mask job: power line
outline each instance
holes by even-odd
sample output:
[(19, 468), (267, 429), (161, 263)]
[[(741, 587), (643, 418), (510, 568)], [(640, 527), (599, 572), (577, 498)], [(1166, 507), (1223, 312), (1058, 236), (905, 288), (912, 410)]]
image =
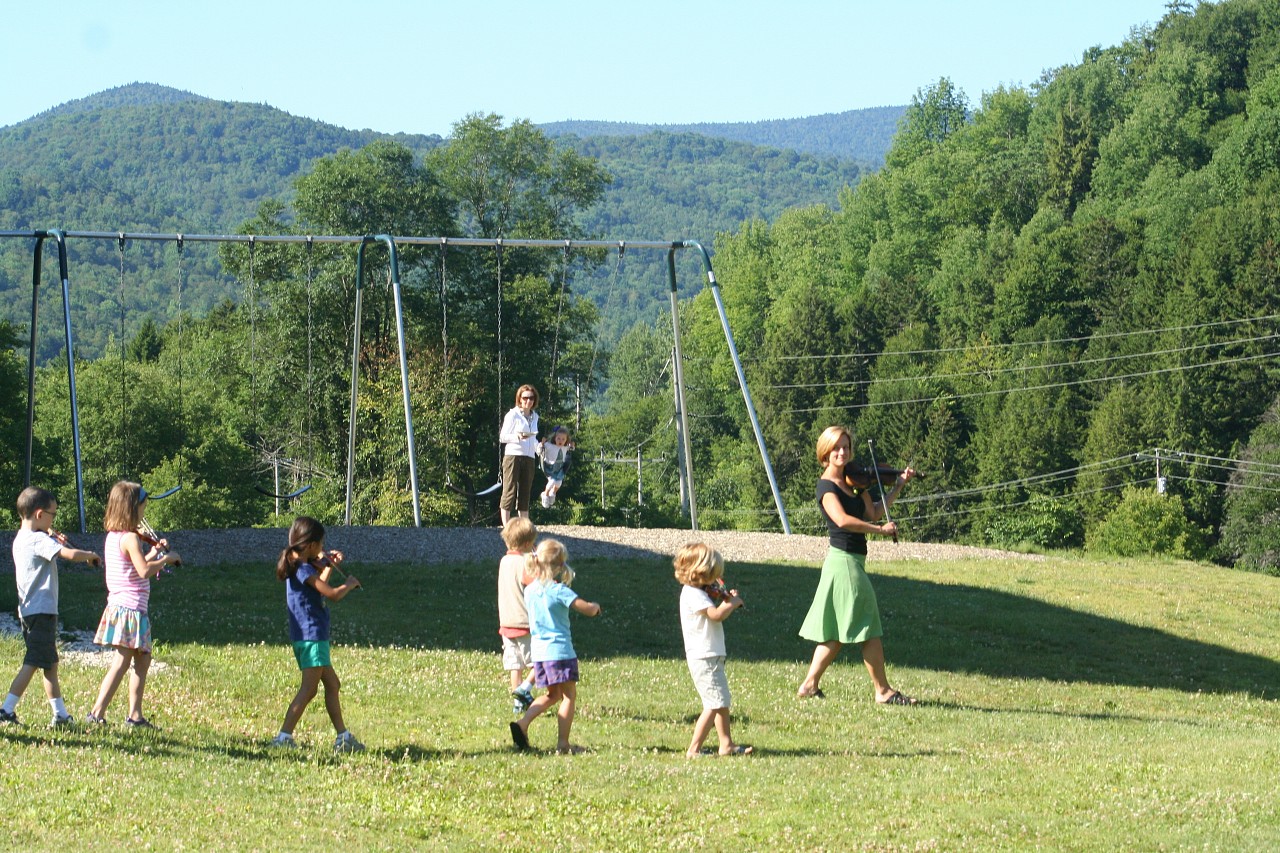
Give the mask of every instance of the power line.
[(953, 373), (932, 373), (925, 375), (875, 378), (834, 382), (765, 385), (760, 387), (777, 390), (837, 387), (851, 387), (878, 384), (913, 382), (983, 376), (990, 377), (1004, 374), (1077, 367), (1119, 361), (1149, 358), (1241, 344), (1280, 339), (1280, 333), (1236, 339), (1184, 347), (1085, 359), (1067, 362), (1015, 365), (982, 370), (965, 371)]
[[(994, 343), (988, 342), (981, 344), (983, 348), (1004, 349), (1024, 347), (1042, 347), (1047, 345), (1071, 343), (1191, 331), (1224, 326), (1280, 319), (1280, 313), (1256, 317), (1208, 322), (1199, 324), (1098, 334), (1025, 342)], [(886, 355), (916, 355), (939, 354), (970, 351), (974, 349), (974, 345), (916, 350), (884, 351), (872, 353), (856, 353), (780, 356), (770, 360), (809, 360), (835, 358), (839, 359), (856, 358), (874, 359)], [(746, 362), (764, 360), (764, 356), (742, 360)]]
[(1112, 381), (1144, 377), (1200, 368), (1255, 361), (1280, 356), (1280, 352), (1269, 352), (1256, 355), (1234, 357), (1196, 364), (1150, 370), (1112, 376), (1098, 377), (1044, 384), (973, 392), (940, 394), (932, 397), (825, 406), (779, 410), (784, 414), (820, 412), (828, 409), (847, 410), (858, 410), (889, 405), (903, 405), (934, 402), (939, 399), (968, 399), (1024, 391), (1047, 390)]

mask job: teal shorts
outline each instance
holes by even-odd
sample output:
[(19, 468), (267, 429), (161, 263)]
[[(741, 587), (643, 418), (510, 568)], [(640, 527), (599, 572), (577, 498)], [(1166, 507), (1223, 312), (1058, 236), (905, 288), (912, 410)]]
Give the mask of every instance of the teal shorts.
[(300, 669), (304, 669), (316, 667), (326, 667), (331, 665), (329, 641), (295, 641), (293, 645), (294, 653)]

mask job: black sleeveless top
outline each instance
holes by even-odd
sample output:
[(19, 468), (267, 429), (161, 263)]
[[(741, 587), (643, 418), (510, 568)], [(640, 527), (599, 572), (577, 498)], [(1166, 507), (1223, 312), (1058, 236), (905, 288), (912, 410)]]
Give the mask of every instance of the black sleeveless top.
[(828, 515), (823, 505), (823, 496), (828, 493), (834, 493), (838, 498), (845, 513), (860, 519), (864, 519), (865, 505), (860, 493), (851, 496), (834, 483), (826, 478), (820, 478), (817, 483), (816, 495), (819, 510), (828, 527), (829, 545), (849, 553), (867, 555), (867, 543), (865, 534), (848, 531), (837, 526)]

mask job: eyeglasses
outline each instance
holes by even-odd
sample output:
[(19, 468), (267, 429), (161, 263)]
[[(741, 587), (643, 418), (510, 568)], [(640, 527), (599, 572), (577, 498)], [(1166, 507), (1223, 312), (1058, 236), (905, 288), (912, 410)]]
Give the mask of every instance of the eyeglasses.
[(530, 395), (523, 395), (521, 398), (522, 401), (532, 401), (536, 399), (536, 398)]

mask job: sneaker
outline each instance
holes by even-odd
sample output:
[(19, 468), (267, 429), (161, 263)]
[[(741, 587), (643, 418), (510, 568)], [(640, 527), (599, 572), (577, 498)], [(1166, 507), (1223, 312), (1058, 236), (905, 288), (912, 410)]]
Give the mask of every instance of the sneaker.
[(541, 504), (544, 509), (550, 509), (555, 503), (556, 499), (554, 495), (544, 494), (541, 497)]
[(18, 716), (16, 712), (10, 712), (0, 709), (0, 724), (18, 726), (16, 725), (21, 725)]
[(102, 726), (106, 724), (105, 717), (97, 717), (91, 711), (85, 715), (85, 725), (91, 727), (98, 726)]
[(530, 707), (533, 702), (534, 698), (529, 690), (525, 689), (512, 690), (511, 695), (514, 699), (513, 710), (513, 714), (523, 714)]
[(361, 752), (365, 750), (365, 746), (361, 743), (352, 735), (350, 731), (346, 731), (336, 737), (334, 745), (335, 752), (344, 752), (348, 753)]
[(155, 730), (158, 728), (145, 718), (131, 719), (133, 718), (125, 718), (125, 724), (137, 730)]
[(269, 746), (273, 747), (293, 749), (298, 747), (295, 741), (291, 734), (281, 732), (270, 742)]
[(72, 715), (66, 714), (67, 715), (54, 716), (50, 724), (50, 729), (70, 729), (75, 728), (76, 722)]

